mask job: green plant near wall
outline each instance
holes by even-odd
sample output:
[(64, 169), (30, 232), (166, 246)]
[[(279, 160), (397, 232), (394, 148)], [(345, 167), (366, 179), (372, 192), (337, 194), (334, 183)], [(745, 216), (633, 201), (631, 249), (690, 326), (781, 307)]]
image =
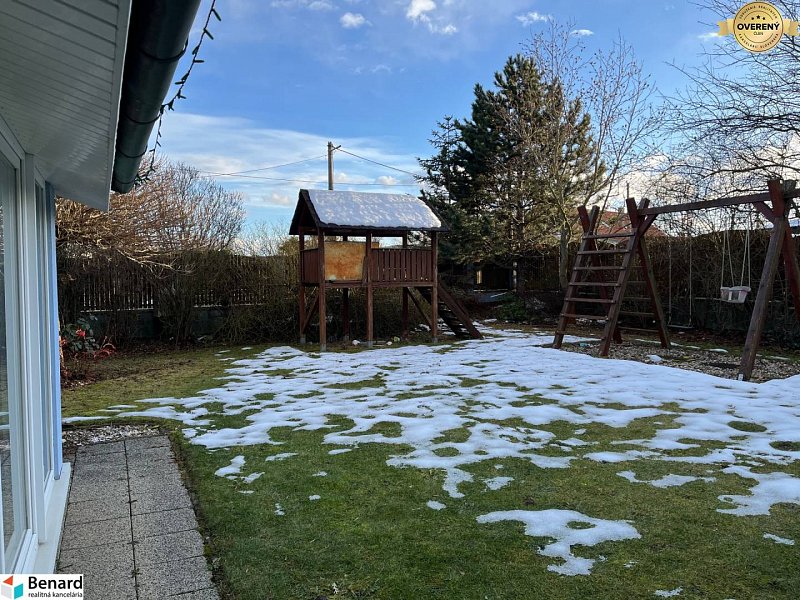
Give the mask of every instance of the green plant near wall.
[(62, 329), (61, 334), (61, 345), (65, 352), (75, 355), (93, 355), (100, 349), (100, 345), (95, 338), (93, 324), (97, 321), (97, 317), (93, 315), (77, 318), (76, 323), (66, 325)]

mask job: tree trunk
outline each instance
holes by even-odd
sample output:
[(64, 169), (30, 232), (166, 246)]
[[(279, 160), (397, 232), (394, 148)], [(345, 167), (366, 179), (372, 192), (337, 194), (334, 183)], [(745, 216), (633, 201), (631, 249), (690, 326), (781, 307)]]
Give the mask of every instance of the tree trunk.
[(569, 283), (569, 257), (568, 240), (569, 230), (562, 225), (562, 228), (560, 233), (559, 254), (559, 283), (562, 290), (566, 290)]

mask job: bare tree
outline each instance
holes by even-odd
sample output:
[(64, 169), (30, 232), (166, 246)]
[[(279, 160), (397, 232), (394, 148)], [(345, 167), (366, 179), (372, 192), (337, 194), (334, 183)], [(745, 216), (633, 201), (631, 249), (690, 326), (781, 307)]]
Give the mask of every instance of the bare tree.
[(289, 224), (284, 222), (266, 221), (259, 221), (247, 228), (239, 237), (236, 242), (236, 252), (249, 256), (259, 256), (263, 257), (276, 256), (285, 256), (297, 254), (298, 246), (296, 239), (288, 234)]
[(136, 262), (169, 265), (169, 256), (182, 251), (207, 250), (216, 251), (228, 249), (236, 238), (244, 220), (244, 213), (241, 195), (224, 189), (212, 179), (201, 175), (196, 169), (181, 163), (171, 163), (162, 157), (158, 160), (154, 171), (148, 179), (126, 194), (111, 194), (109, 211), (99, 211), (66, 199), (59, 199), (57, 205), (57, 242), (60, 251), (87, 255), (98, 252), (116, 253)]
[[(677, 67), (689, 80), (686, 89), (666, 99), (668, 120), (673, 140), (672, 157), (664, 168), (694, 181), (704, 180), (712, 195), (763, 190), (766, 178), (797, 178), (800, 168), (800, 47), (795, 38), (785, 36), (776, 48), (764, 53), (752, 53), (743, 49), (730, 37), (717, 39), (706, 53), (706, 61), (699, 67), (690, 69)], [(742, 4), (734, 0), (698, 0), (697, 4), (714, 22), (708, 23), (709, 28), (716, 29), (716, 22), (734, 15)], [(800, 0), (775, 0), (775, 4), (786, 18), (797, 19), (800, 14)]]
[(184, 344), (191, 336), (191, 320), (199, 292), (212, 287), (226, 267), (225, 252), (231, 249), (245, 219), (241, 194), (228, 191), (190, 166), (160, 158), (149, 177), (128, 194), (112, 194), (108, 212), (98, 211), (62, 198), (57, 203), (57, 251), (63, 256), (130, 260), (145, 266), (147, 274), (156, 292), (157, 310), (168, 336), (178, 344)]
[[(582, 37), (575, 34), (572, 24), (551, 23), (547, 29), (533, 37), (525, 49), (541, 73), (542, 82), (548, 87), (547, 105), (552, 114), (535, 130), (517, 132), (522, 136), (530, 135), (530, 151), (527, 158), (541, 167), (540, 180), (544, 188), (544, 196), (551, 208), (542, 216), (550, 220), (549, 229), (558, 232), (560, 247), (559, 279), (563, 288), (568, 282), (568, 246), (576, 231), (575, 208), (580, 205), (599, 204), (603, 210), (624, 177), (640, 168), (653, 153), (654, 141), (660, 119), (651, 104), (654, 89), (629, 45), (619, 38), (610, 49), (589, 53)], [(587, 138), (590, 150), (580, 153), (575, 152), (582, 138)]]

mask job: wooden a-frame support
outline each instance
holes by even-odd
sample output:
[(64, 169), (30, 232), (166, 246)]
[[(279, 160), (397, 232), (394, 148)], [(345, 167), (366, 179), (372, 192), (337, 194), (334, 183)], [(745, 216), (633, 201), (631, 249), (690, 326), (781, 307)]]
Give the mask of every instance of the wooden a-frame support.
[[(599, 219), (599, 207), (593, 207), (590, 214), (583, 205), (578, 208), (583, 234), (572, 276), (566, 292), (564, 305), (554, 339), (554, 348), (561, 348), (567, 327), (577, 318), (606, 322), (600, 346), (600, 356), (608, 357), (612, 340), (621, 344), (622, 338), (618, 322), (626, 290), (634, 263), (634, 258), (638, 257), (662, 346), (669, 348), (670, 343), (663, 311), (657, 294), (653, 271), (643, 238), (655, 217), (640, 217), (639, 211), (649, 207), (649, 201), (645, 199), (637, 206), (634, 200), (630, 199), (626, 202), (631, 222), (631, 229), (628, 233), (606, 234), (597, 234), (596, 229)], [(598, 304), (606, 308), (605, 314), (579, 314), (576, 310), (576, 304)], [(597, 240), (627, 242), (624, 248), (598, 249)], [(603, 256), (622, 255), (622, 265), (604, 265), (601, 261)], [(579, 296), (579, 291), (587, 288), (597, 288), (599, 298), (587, 298)]]
[[(800, 268), (792, 239), (788, 216), (792, 200), (800, 196), (800, 191), (794, 190), (794, 182), (783, 184), (778, 180), (769, 180), (767, 193), (672, 205), (651, 208), (646, 198), (637, 206), (633, 199), (625, 200), (631, 224), (631, 231), (626, 233), (599, 235), (595, 232), (600, 210), (595, 206), (589, 215), (584, 207), (579, 207), (578, 211), (584, 231), (554, 340), (554, 347), (560, 349), (567, 326), (577, 317), (606, 322), (600, 348), (600, 356), (608, 356), (612, 339), (621, 342), (618, 322), (633, 262), (633, 254), (638, 256), (662, 346), (670, 347), (666, 323), (644, 237), (657, 216), (662, 214), (750, 204), (770, 221), (773, 227), (738, 373), (738, 380), (750, 380), (763, 331), (778, 265), (782, 258), (796, 316), (800, 321)], [(596, 240), (608, 240), (612, 238), (629, 238), (626, 250), (597, 250)], [(578, 315), (574, 306), (580, 303), (600, 304), (608, 308), (606, 315)], [(623, 254), (622, 266), (600, 266), (599, 259), (603, 254)], [(585, 287), (598, 287), (600, 299), (580, 298), (577, 291)], [(602, 280), (602, 273), (617, 272), (617, 282)], [(591, 281), (593, 273), (600, 277), (599, 281)], [(608, 288), (614, 289), (610, 298)]]

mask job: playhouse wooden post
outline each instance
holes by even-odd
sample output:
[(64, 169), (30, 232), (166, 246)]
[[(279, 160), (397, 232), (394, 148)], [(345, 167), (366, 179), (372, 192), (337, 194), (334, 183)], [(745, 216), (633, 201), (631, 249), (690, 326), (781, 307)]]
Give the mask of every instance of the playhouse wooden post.
[(431, 330), (433, 343), (438, 343), (438, 236), (437, 232), (431, 232), (431, 269), (432, 279), (431, 302)]
[(759, 283), (758, 291), (749, 327), (739, 370), (738, 379), (746, 381), (751, 377), (767, 314), (768, 304), (772, 294), (774, 280), (784, 244), (788, 223), (786, 213), (787, 204), (784, 200), (782, 186), (778, 180), (770, 180), (768, 186), (772, 202), (773, 228), (761, 277)]
[(305, 248), (305, 235), (301, 232), (299, 236), (299, 262), (298, 266), (299, 278), (298, 301), (299, 305), (299, 322), (300, 336), (299, 340), (301, 344), (306, 344), (306, 338), (304, 326), (306, 318), (306, 306), (305, 308), (306, 299), (304, 283), (305, 278), (304, 269), (303, 252)]
[[(341, 313), (343, 332), (343, 340), (348, 343), (350, 339), (350, 299), (349, 288), (345, 287), (342, 290), (342, 302)], [(349, 238), (347, 236), (343, 236), (341, 241), (347, 242)]]
[(348, 288), (342, 288), (342, 302), (341, 313), (343, 332), (343, 340), (347, 343), (350, 339), (350, 297)]
[(372, 257), (372, 233), (368, 232), (366, 236), (365, 261), (364, 266), (364, 275), (366, 283), (366, 304), (367, 346), (371, 348), (374, 344), (373, 313), (373, 289), (371, 273)]
[[(407, 340), (409, 336), (409, 290), (407, 286), (402, 286), (402, 306), (401, 329), (401, 339)], [(402, 242), (402, 247), (405, 251), (408, 247), (408, 237), (404, 232)], [(400, 276), (402, 280), (406, 280), (408, 276), (404, 269)], [(405, 263), (406, 257), (405, 252), (403, 255), (403, 264)]]
[(318, 269), (319, 277), (318, 300), (319, 324), (320, 352), (326, 351), (327, 347), (326, 293), (325, 270), (325, 250), (324, 246), (325, 240), (324, 231), (318, 232)]

